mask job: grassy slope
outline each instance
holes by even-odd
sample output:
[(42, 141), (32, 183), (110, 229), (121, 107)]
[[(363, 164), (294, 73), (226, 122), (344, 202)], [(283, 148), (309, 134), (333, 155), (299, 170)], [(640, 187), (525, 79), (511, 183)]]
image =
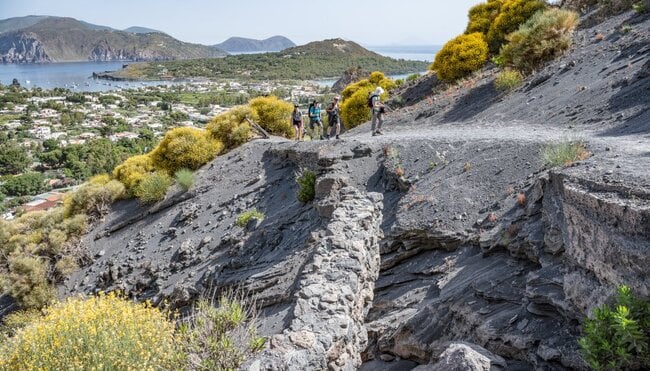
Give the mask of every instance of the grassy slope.
[(161, 63), (132, 64), (124, 70), (118, 71), (115, 75), (120, 77), (154, 79), (163, 74), (170, 75), (176, 78), (204, 77), (211, 78), (248, 78), (261, 80), (266, 79), (309, 79), (340, 76), (347, 68), (359, 66), (368, 71), (380, 70), (388, 74), (418, 72), (427, 68), (428, 64), (424, 62), (396, 60), (379, 55), (364, 48), (355, 43), (338, 39), (316, 42), (275, 53), (229, 56), (224, 58), (214, 59), (202, 59), (186, 61), (173, 61)]

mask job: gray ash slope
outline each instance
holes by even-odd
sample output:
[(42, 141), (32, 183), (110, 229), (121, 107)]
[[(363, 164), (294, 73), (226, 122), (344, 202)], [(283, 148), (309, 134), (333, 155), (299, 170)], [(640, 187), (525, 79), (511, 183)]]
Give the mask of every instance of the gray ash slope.
[[(577, 348), (580, 321), (592, 309), (608, 299), (619, 284), (627, 284), (640, 294), (649, 295), (650, 231), (649, 18), (627, 13), (576, 33), (574, 49), (525, 81), (524, 86), (508, 94), (493, 91), (494, 70), (487, 69), (475, 81), (425, 97), (409, 86), (403, 93), (412, 104), (389, 116), (384, 136), (370, 137), (368, 123), (345, 134), (344, 140), (297, 143), (280, 139), (252, 141), (200, 169), (195, 188), (188, 193), (170, 192), (164, 202), (147, 209), (132, 201), (119, 202), (103, 223), (95, 227), (84, 240), (96, 260), (62, 285), (61, 294), (121, 289), (140, 299), (169, 300), (180, 309), (188, 305), (205, 290), (238, 287), (252, 294), (261, 310), (262, 332), (271, 337), (269, 350), (245, 366), (249, 369), (433, 369), (446, 348), (460, 347), (480, 355), (495, 369), (586, 369)], [(584, 141), (594, 156), (565, 169), (546, 169), (539, 152), (547, 143), (576, 138)], [(317, 199), (303, 205), (296, 200), (295, 174), (303, 167), (318, 173)], [(234, 223), (239, 214), (254, 207), (267, 214), (264, 221), (241, 228)], [(522, 207), (515, 197), (521, 192), (527, 197)], [(620, 31), (623, 24), (632, 24), (630, 32)], [(594, 36), (600, 32), (606, 37), (599, 43)], [(404, 177), (397, 176), (397, 166), (405, 170)]]

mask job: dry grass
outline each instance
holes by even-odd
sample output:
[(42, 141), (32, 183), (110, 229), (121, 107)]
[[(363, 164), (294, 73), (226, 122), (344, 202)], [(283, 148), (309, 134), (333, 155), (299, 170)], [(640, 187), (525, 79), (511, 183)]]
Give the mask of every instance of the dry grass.
[(527, 203), (527, 199), (525, 194), (523, 193), (519, 193), (516, 198), (517, 204), (522, 207), (525, 207)]

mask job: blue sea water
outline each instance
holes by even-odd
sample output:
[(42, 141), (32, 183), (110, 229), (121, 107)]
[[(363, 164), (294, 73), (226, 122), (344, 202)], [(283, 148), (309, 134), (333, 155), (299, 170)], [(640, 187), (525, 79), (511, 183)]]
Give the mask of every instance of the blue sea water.
[[(36, 64), (0, 64), (0, 83), (4, 85), (11, 84), (15, 77), (22, 86), (29, 88), (38, 87), (49, 89), (57, 87), (70, 89), (74, 91), (107, 91), (140, 87), (144, 86), (173, 84), (168, 81), (124, 82), (119, 82), (95, 79), (91, 78), (94, 72), (114, 71), (122, 68), (123, 64), (129, 62), (83, 62)], [(383, 55), (397, 59), (426, 61), (431, 62), (439, 46), (371, 46), (367, 48)], [(319, 80), (322, 85), (331, 85), (335, 81)], [(402, 78), (406, 76), (392, 76), (396, 78)]]
[(31, 88), (38, 87), (46, 89), (57, 88), (66, 88), (76, 91), (105, 91), (171, 83), (167, 81), (127, 82), (110, 81), (91, 78), (94, 72), (103, 72), (121, 69), (125, 62), (71, 62), (69, 63), (29, 64), (0, 64), (0, 84), (10, 85), (15, 77), (23, 87)]

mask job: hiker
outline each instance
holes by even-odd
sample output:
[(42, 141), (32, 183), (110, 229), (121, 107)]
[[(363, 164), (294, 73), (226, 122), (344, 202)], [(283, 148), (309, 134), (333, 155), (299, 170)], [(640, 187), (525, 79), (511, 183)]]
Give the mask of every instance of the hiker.
[(333, 100), (326, 110), (328, 115), (328, 121), (329, 125), (327, 137), (328, 141), (331, 137), (332, 133), (332, 129), (335, 128), (336, 139), (339, 139), (340, 131), (340, 109), (339, 102), (340, 98), (338, 95), (333, 97)]
[(368, 99), (368, 104), (371, 108), (372, 114), (372, 121), (371, 128), (373, 136), (378, 135), (383, 135), (381, 129), (383, 122), (383, 115), (385, 112), (385, 105), (380, 101), (381, 97), (380, 96), (384, 93), (384, 89), (380, 87), (377, 87), (374, 92), (373, 91)]
[(316, 100), (314, 100), (313, 105), (309, 109), (308, 113), (310, 121), (310, 128), (312, 131), (312, 139), (320, 138), (322, 140), (324, 139), (322, 133), (323, 135), (323, 128), (321, 118), (321, 110), (320, 103)]
[(292, 113), (292, 123), (295, 130), (296, 134), (295, 140), (297, 141), (302, 140), (304, 133), (304, 125), (302, 116), (302, 112), (300, 111), (299, 106), (298, 104), (294, 104), (294, 110)]

